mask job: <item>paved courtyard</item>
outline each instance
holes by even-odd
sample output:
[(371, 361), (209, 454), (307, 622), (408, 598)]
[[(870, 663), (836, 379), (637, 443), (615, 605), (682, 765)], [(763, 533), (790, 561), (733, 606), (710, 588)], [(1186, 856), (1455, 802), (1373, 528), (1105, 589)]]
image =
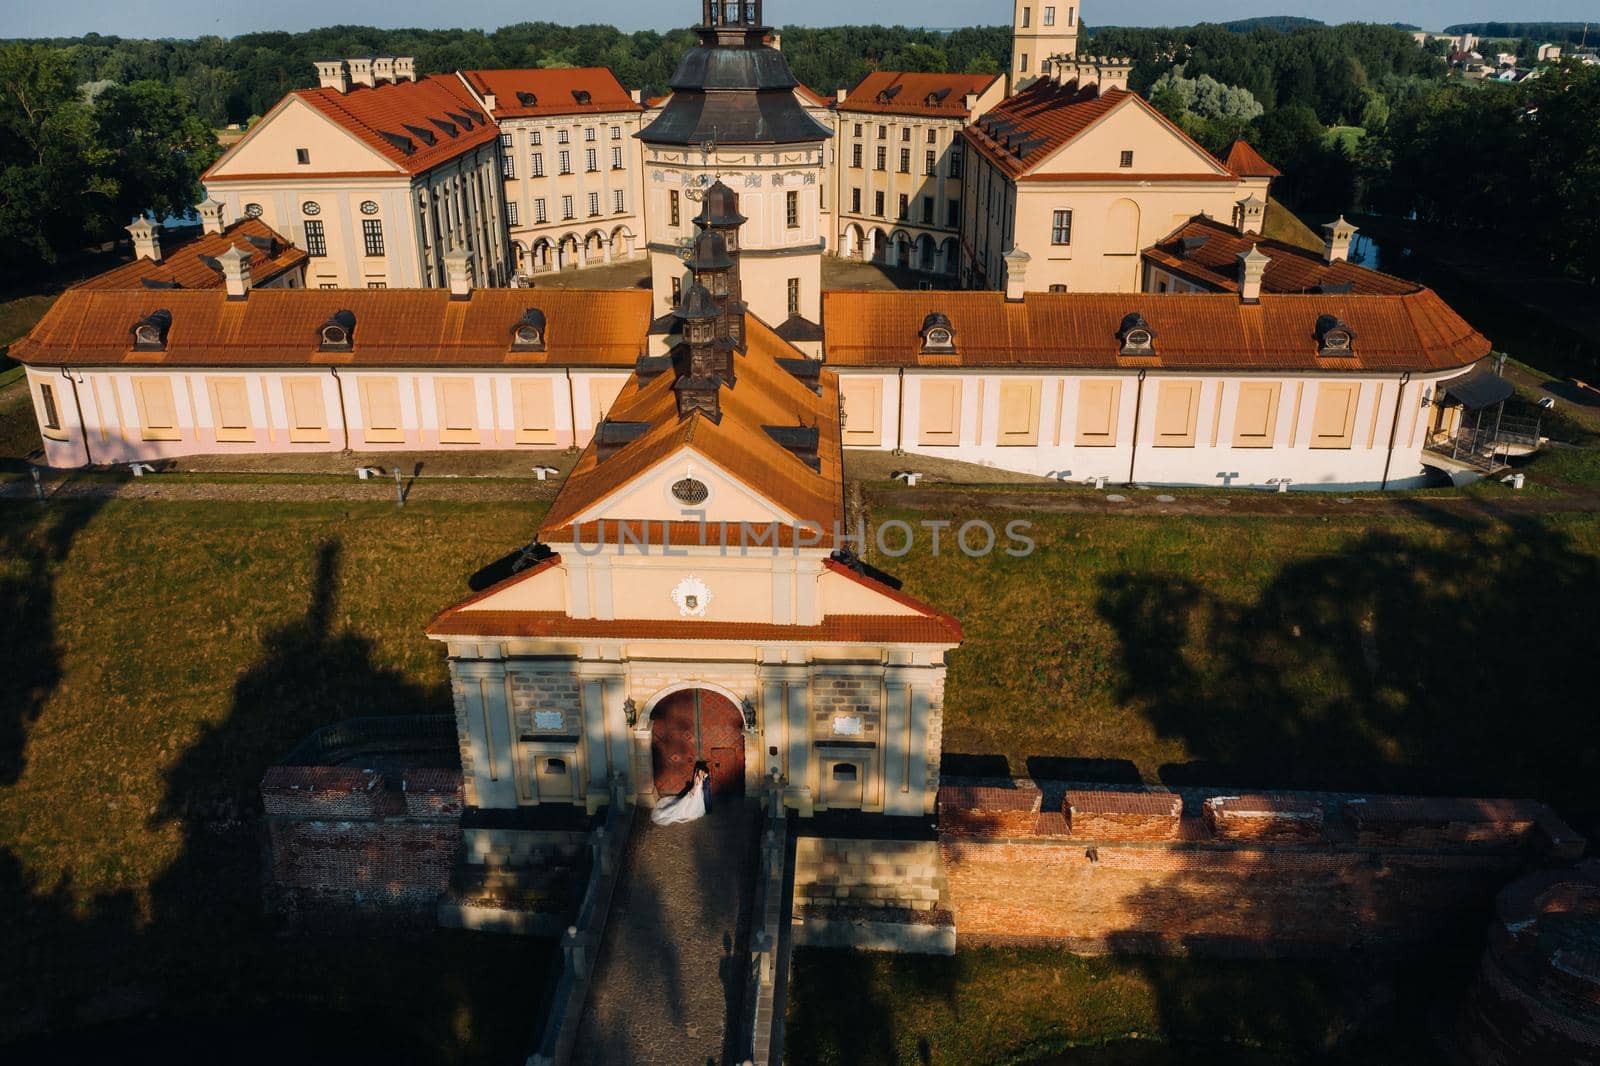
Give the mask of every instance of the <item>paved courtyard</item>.
[(573, 1061), (580, 1066), (712, 1066), (744, 1061), (738, 1042), (745, 979), (748, 972), (749, 913), (759, 811), (755, 800), (719, 799), (709, 817), (686, 825), (659, 827), (649, 821), (648, 811), (639, 810), (595, 971)]

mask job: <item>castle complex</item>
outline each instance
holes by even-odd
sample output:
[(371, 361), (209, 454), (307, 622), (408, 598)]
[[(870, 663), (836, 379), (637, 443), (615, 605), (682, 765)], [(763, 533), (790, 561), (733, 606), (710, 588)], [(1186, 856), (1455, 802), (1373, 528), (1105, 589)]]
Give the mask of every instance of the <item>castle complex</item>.
[[(790, 351), (837, 371), (842, 445), (945, 457), (1074, 481), (1380, 488), (1420, 483), (1429, 445), (1450, 438), (1485, 390), (1449, 388), (1488, 352), (1488, 343), (1426, 288), (1348, 263), (1353, 228), (1334, 222), (1320, 254), (1261, 236), (1276, 170), (1244, 141), (1216, 159), (1127, 87), (1128, 60), (1076, 55), (1079, 9), (1018, 0), (1009, 75), (875, 73), (826, 100), (796, 82), (757, 3), (703, 2), (698, 37), (663, 98), (647, 100), (604, 70), (472, 70), (418, 77), (410, 59), (385, 57), (319, 62), (319, 88), (290, 92), (205, 174), (204, 240), (166, 250), (148, 221), (132, 226), (139, 263), (69, 291), (12, 354), (27, 366), (48, 463), (59, 466), (158, 459), (199, 452), (581, 447), (600, 435), (638, 359), (676, 350), (708, 190), (718, 183), (737, 194), (740, 224), (722, 229), (743, 308)], [(917, 292), (823, 291), (823, 260), (864, 259), (929, 279)], [(651, 292), (544, 290), (542, 274), (647, 258)]]

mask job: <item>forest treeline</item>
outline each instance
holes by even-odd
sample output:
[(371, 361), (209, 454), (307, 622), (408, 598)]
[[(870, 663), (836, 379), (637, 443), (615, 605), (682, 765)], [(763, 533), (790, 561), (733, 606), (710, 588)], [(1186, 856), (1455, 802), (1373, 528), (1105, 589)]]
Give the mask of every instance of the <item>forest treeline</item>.
[[(1207, 24), (1180, 28), (1086, 28), (1080, 53), (1128, 55), (1135, 60), (1130, 83), (1207, 148), (1220, 153), (1236, 137), (1246, 137), (1285, 173), (1274, 195), (1313, 216), (1366, 209), (1417, 217), (1468, 237), (1493, 239), (1548, 258), (1557, 268), (1591, 282), (1600, 272), (1600, 69), (1565, 65), (1518, 86), (1465, 82), (1451, 74), (1437, 47), (1421, 49), (1402, 28), (1363, 24), (1274, 27)], [(314, 59), (380, 53), (415, 56), (420, 73), (499, 67), (608, 66), (630, 87), (662, 91), (694, 36), (688, 31), (624, 33), (610, 26), (564, 26), (540, 21), (485, 31), (341, 27), (182, 41), (87, 37), (0, 45), (0, 240), (19, 241), (46, 261), (87, 243), (118, 237), (133, 212), (177, 209), (199, 198), (198, 175), (218, 154), (208, 129), (260, 116), (290, 90), (314, 84)], [(870, 70), (999, 72), (1011, 63), (1009, 27), (978, 27), (948, 32), (877, 26), (783, 29), (783, 48), (798, 79), (825, 95), (854, 84)], [(0, 261), (0, 275), (22, 276), (27, 263)]]

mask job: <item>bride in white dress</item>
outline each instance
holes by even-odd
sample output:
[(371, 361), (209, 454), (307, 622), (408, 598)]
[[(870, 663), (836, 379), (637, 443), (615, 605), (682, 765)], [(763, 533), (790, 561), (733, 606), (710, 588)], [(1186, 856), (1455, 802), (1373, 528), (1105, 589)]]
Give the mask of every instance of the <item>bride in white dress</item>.
[(694, 821), (705, 816), (707, 809), (705, 793), (709, 785), (709, 774), (704, 768), (696, 768), (689, 788), (682, 794), (660, 800), (651, 812), (651, 821), (657, 825), (668, 825)]

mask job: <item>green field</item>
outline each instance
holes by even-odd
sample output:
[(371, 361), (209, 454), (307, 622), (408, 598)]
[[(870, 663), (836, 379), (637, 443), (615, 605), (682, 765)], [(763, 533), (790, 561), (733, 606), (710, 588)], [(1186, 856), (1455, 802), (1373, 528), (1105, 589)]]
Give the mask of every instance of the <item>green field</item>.
[(1357, 126), (1335, 126), (1328, 129), (1327, 138), (1329, 144), (1339, 144), (1348, 153), (1352, 155), (1356, 152), (1367, 133), (1365, 128)]
[[(455, 941), (363, 945), (347, 967), (322, 959), (310, 984), (286, 979), (308, 948), (281, 944), (258, 911), (254, 792), (261, 772), (315, 726), (357, 715), (447, 710), (443, 653), (421, 635), (429, 616), (463, 594), (470, 574), (529, 538), (540, 512), (535, 504), (325, 504), (87, 501), (0, 504), (0, 636), (11, 651), (0, 709), (0, 926), (7, 946), (0, 987), (14, 1026), (117, 1016), (120, 1007), (205, 1013), (239, 1001), (265, 1012), (299, 988), (417, 1035), (419, 1058), (455, 1062), (477, 1039), (512, 1040), (492, 1027), (514, 992), (474, 973), (520, 971), (527, 962), (497, 947), (472, 956)], [(1418, 517), (1230, 519), (1030, 516), (1039, 550), (1026, 560), (919, 554), (886, 562), (914, 592), (963, 618), (968, 640), (952, 659), (946, 705), (946, 753), (1004, 755), (1013, 770), (1173, 781), (1438, 789), (1543, 796), (1585, 813), (1599, 745), (1577, 666), (1593, 651), (1587, 627), (1571, 624), (1600, 592), (1600, 521), (1586, 514), (1521, 520), (1442, 519)], [(438, 970), (455, 1023), (441, 1028), (435, 1009), (380, 993), (360, 976), (390, 963), (403, 973)]]

